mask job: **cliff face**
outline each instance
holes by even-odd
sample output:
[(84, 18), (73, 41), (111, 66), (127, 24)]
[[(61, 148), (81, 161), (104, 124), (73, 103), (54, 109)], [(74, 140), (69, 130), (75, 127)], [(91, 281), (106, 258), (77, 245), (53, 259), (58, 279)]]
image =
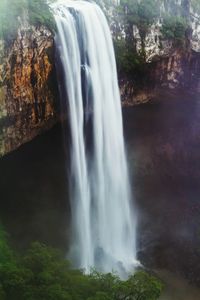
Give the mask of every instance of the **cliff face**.
[(37, 28), (29, 25), (25, 20), (20, 26), (15, 40), (11, 42), (1, 40), (0, 43), (0, 155), (10, 152), (31, 139), (41, 132), (50, 127), (56, 122), (57, 118), (55, 98), (54, 92), (56, 88), (54, 77), (55, 75), (53, 60), (54, 58), (53, 37), (52, 33), (42, 26)]
[[(195, 94), (200, 94), (200, 17), (198, 13), (194, 12), (192, 6), (187, 7), (187, 5), (190, 1), (181, 0), (179, 1), (175, 1), (176, 7), (182, 13), (183, 7), (186, 7), (186, 13), (189, 25), (188, 29), (185, 33), (185, 42), (184, 46), (176, 46), (173, 39), (167, 39), (163, 34), (163, 24), (164, 20), (162, 16), (162, 11), (166, 12), (173, 15), (171, 1), (165, 1), (165, 6), (160, 8), (161, 13), (161, 17), (154, 21), (154, 22), (148, 29), (144, 41), (142, 41), (138, 27), (134, 25), (133, 28), (133, 41), (135, 45), (136, 52), (139, 54), (144, 50), (146, 63), (142, 74), (140, 73), (137, 79), (137, 74), (131, 74), (131, 76), (120, 76), (120, 85), (122, 100), (125, 105), (133, 105), (147, 102), (153, 99), (159, 98), (160, 94), (167, 91), (179, 92), (181, 90), (184, 92)], [(177, 15), (179, 15), (179, 11), (177, 11)], [(143, 45), (145, 49), (141, 49)]]
[[(42, 26), (36, 27), (30, 25), (25, 18), (21, 21), (15, 41), (6, 41), (0, 40), (0, 156), (5, 154), (15, 149), (24, 143), (32, 139), (43, 131), (53, 126), (58, 120), (58, 98), (56, 74), (54, 64), (54, 43), (53, 34), (46, 28)], [(133, 26), (132, 31), (133, 39), (136, 51), (139, 56), (144, 46), (145, 56), (145, 64), (143, 72), (135, 75), (134, 71), (130, 76), (120, 76), (119, 80), (123, 104), (128, 106), (147, 102), (152, 100), (161, 98), (160, 94), (171, 91), (175, 92), (180, 91), (196, 94), (200, 94), (200, 15), (186, 6), (186, 14), (190, 24), (190, 30), (186, 35), (186, 44), (184, 49), (180, 47), (175, 47), (172, 40), (164, 38), (162, 31), (163, 23), (163, 18), (161, 17), (156, 20), (149, 26), (144, 40), (142, 40), (138, 26)], [(114, 18), (115, 10), (107, 11), (110, 20), (110, 24), (114, 39), (116, 27), (124, 36), (124, 31), (123, 24)], [(186, 0), (171, 1), (165, 0), (159, 11), (166, 11), (170, 14), (172, 8), (171, 3), (180, 4), (180, 12), (184, 3), (188, 4)]]
[(140, 104), (148, 102), (152, 100), (158, 100), (162, 94), (169, 93), (177, 94), (180, 93), (188, 93), (188, 95), (200, 95), (200, 52), (196, 52), (192, 50), (187, 52), (184, 52), (180, 50), (174, 50), (170, 55), (157, 57), (158, 59), (147, 64), (145, 72), (143, 76), (139, 85), (138, 86), (138, 81), (129, 77), (121, 78), (120, 81), (120, 86), (122, 101), (123, 105), (127, 106)]

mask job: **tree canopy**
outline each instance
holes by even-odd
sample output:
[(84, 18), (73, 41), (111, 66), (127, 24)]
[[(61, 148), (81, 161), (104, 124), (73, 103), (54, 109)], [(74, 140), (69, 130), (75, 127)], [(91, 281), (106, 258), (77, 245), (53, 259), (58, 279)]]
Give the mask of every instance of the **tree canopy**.
[(70, 267), (70, 264), (59, 251), (38, 242), (34, 242), (22, 255), (12, 250), (8, 243), (7, 237), (4, 231), (0, 228), (0, 300), (9, 300), (13, 299), (18, 300), (128, 300), (154, 300), (158, 299), (161, 293), (163, 285), (157, 278), (141, 270), (130, 276), (126, 281), (122, 281), (116, 274), (102, 274), (93, 269), (89, 275), (84, 274), (83, 270), (75, 270)]
[(0, 39), (2, 38), (11, 40), (15, 38), (20, 22), (20, 18), (23, 19), (24, 15), (28, 18), (30, 25), (39, 26), (43, 25), (47, 26), (50, 30), (54, 30), (54, 18), (46, 1), (44, 0), (1, 0), (0, 3)]

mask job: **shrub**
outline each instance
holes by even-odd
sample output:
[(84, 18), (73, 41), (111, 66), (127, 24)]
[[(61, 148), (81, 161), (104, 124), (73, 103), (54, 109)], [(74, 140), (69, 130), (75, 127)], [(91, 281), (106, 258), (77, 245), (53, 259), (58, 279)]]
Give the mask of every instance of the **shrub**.
[(185, 40), (185, 36), (188, 25), (186, 21), (183, 17), (173, 16), (166, 16), (163, 21), (163, 25), (161, 30), (164, 39), (168, 39), (173, 41), (175, 46), (180, 46), (184, 44)]

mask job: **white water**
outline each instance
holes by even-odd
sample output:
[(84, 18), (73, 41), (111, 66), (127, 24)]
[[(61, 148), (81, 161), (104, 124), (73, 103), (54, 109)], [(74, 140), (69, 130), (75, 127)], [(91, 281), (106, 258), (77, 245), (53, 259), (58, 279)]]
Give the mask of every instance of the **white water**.
[(71, 162), (70, 175), (72, 222), (72, 237), (70, 253), (70, 257), (75, 263), (76, 267), (84, 268), (87, 273), (92, 266), (105, 272), (114, 270), (122, 274), (125, 270), (130, 272), (136, 263), (135, 232), (135, 217), (131, 208), (130, 197), (131, 199), (123, 135), (121, 104), (117, 79), (116, 66), (111, 36), (105, 16), (99, 7), (93, 3), (81, 1), (66, 1), (62, 0), (53, 5), (58, 32), (56, 42), (59, 56), (63, 67), (66, 97), (68, 102), (71, 132)]

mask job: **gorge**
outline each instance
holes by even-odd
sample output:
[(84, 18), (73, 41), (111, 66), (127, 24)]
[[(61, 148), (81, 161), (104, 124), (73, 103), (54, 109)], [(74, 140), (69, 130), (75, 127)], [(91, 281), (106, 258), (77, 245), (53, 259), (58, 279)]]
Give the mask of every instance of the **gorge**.
[[(126, 287), (128, 292), (138, 290), (138, 297), (145, 300), (165, 300), (198, 300), (200, 296), (200, 250), (199, 186), (200, 108), (199, 104), (200, 88), (200, 5), (199, 0), (122, 0), (116, 5), (115, 1), (98, 0), (94, 2), (74, 0), (47, 1), (41, 0), (9, 0), (13, 7), (7, 5), (8, 1), (4, 0), (0, 2), (0, 36), (0, 242), (0, 300), (3, 286), (9, 285), (5, 293), (14, 292), (5, 299), (28, 300), (27, 296), (14, 296), (21, 286), (10, 288), (10, 283), (29, 282), (24, 291), (33, 283), (51, 294), (30, 297), (30, 300), (72, 300), (121, 300)], [(26, 252), (32, 242), (37, 241), (41, 245), (31, 250), (35, 258), (28, 263), (37, 261), (40, 271), (34, 266), (28, 274), (22, 270), (18, 277), (25, 275), (28, 279), (15, 281), (16, 271), (10, 272), (7, 263), (2, 268), (2, 228), (8, 233), (10, 246), (23, 267), (27, 257)], [(53, 270), (49, 261), (46, 270), (42, 264), (52, 257), (44, 245), (61, 251), (63, 263)], [(72, 274), (58, 280), (59, 276), (66, 267), (68, 260), (73, 263)], [(125, 280), (104, 294), (100, 294), (116, 280), (116, 272)], [(103, 288), (96, 290), (96, 277), (103, 279)], [(162, 281), (165, 286), (161, 299)], [(69, 285), (78, 281), (77, 287)], [(9, 24), (4, 16), (10, 16)], [(36, 282), (30, 275), (33, 271)], [(114, 52), (116, 57), (117, 69), (115, 65)], [(120, 86), (121, 102), (118, 91)], [(91, 287), (87, 291), (90, 279)], [(38, 287), (35, 295), (41, 291)]]
[[(123, 106), (130, 106), (161, 99), (164, 93), (177, 93), (199, 94), (199, 69), (200, 30), (199, 21), (199, 11), (198, 4), (193, 0), (187, 13), (190, 31), (185, 33), (185, 26), (181, 15), (184, 2), (178, 1), (172, 5), (171, 1), (158, 0), (156, 8), (161, 12), (152, 15), (151, 10), (146, 12), (144, 7), (144, 17), (136, 14), (136, 20), (133, 24), (132, 48), (125, 47), (123, 34), (126, 27), (126, 15), (122, 15), (112, 3), (108, 6), (102, 5), (107, 16), (113, 37), (118, 68), (118, 76)], [(4, 39), (0, 35), (0, 52), (1, 56), (0, 67), (0, 99), (1, 103), (0, 114), (1, 129), (0, 134), (0, 152), (2, 156), (17, 148), (25, 142), (29, 141), (42, 132), (49, 129), (61, 118), (60, 113), (58, 90), (58, 83), (55, 68), (54, 26), (48, 12), (46, 22), (44, 12), (49, 8), (45, 6), (40, 12), (41, 20), (33, 22), (28, 10), (18, 16), (14, 9), (9, 11), (15, 15), (11, 18), (18, 20), (17, 28), (13, 29), (16, 33), (9, 33), (9, 38)], [(140, 57), (142, 40), (139, 32), (138, 21), (145, 22), (148, 15), (149, 26), (145, 30), (144, 48), (146, 55), (144, 63)], [(35, 4), (30, 2), (32, 14), (34, 13), (34, 19), (38, 12)], [(120, 11), (125, 5), (122, 0)], [(163, 13), (167, 11), (167, 20)], [(152, 4), (157, 0), (151, 0)], [(19, 0), (27, 2), (29, 0)]]

